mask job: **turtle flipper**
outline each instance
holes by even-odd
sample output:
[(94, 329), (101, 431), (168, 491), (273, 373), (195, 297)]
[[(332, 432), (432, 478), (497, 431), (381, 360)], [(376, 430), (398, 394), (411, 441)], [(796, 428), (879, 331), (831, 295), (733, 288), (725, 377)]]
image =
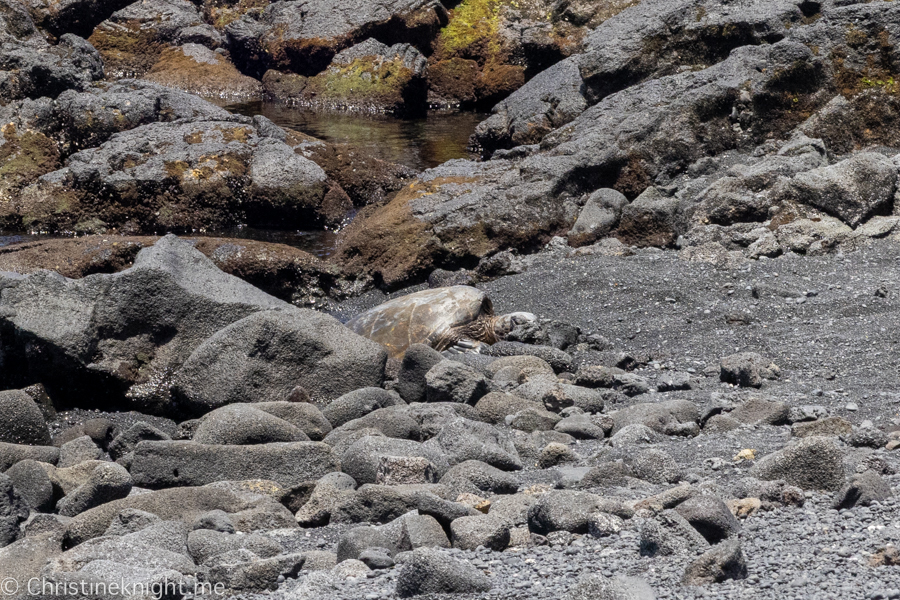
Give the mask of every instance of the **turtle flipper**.
[(481, 342), (466, 338), (463, 338), (458, 340), (451, 346), (446, 349), (447, 352), (453, 354), (462, 354), (469, 353), (480, 354), (482, 344)]

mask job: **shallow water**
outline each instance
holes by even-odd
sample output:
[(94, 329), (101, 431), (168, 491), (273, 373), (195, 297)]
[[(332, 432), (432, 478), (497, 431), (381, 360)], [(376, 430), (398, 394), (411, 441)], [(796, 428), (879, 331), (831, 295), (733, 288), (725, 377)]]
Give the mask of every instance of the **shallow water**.
[(263, 115), (280, 126), (296, 130), (332, 143), (346, 143), (385, 160), (405, 165), (417, 170), (433, 167), (452, 159), (472, 157), (467, 148), (469, 139), (478, 123), (489, 116), (483, 113), (430, 111), (426, 117), (412, 119), (344, 112), (317, 112), (280, 103), (256, 101), (223, 106), (229, 111), (249, 116)]
[(335, 248), (337, 236), (336, 232), (324, 230), (300, 231), (261, 229), (243, 226), (221, 231), (203, 234), (202, 235), (210, 237), (222, 237), (283, 244), (297, 248), (324, 259), (330, 256)]

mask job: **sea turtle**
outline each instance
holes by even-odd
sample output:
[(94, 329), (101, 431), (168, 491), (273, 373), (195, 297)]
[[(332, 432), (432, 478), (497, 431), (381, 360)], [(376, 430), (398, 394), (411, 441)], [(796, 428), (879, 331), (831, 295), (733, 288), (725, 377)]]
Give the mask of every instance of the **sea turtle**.
[(346, 325), (356, 333), (385, 345), (392, 357), (400, 357), (410, 345), (417, 343), (427, 344), (439, 351), (453, 349), (463, 352), (479, 352), (480, 343), (492, 344), (504, 338), (517, 325), (535, 321), (535, 315), (525, 312), (518, 312), (495, 316), (491, 301), (485, 293), (473, 287), (460, 285), (426, 290), (400, 297), (377, 306), (351, 319)]

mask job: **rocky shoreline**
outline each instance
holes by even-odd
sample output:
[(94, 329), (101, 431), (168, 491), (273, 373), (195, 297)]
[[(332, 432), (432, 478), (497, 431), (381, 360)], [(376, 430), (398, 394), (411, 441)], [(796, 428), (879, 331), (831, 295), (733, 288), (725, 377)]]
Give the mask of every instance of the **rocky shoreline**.
[[(0, 0), (0, 231), (45, 234), (0, 248), (0, 598), (311, 600), (447, 599), (572, 600), (900, 598), (900, 459), (900, 357), (900, 141), (897, 137), (900, 8), (892, 1), (702, 0), (202, 0)], [(421, 170), (338, 139), (321, 140), (257, 114), (234, 114), (221, 105), (263, 98), (306, 110), (421, 117), (431, 107), (492, 111), (470, 138), (475, 154)], [(343, 325), (355, 316), (408, 293), (455, 285), (476, 286), (491, 300), (464, 287), (452, 340), (433, 324), (449, 317), (425, 302), (410, 313), (385, 311), (357, 331), (412, 336), (390, 350)], [(246, 226), (271, 232), (330, 231), (334, 251), (317, 256), (291, 245), (220, 235)], [(528, 316), (504, 329), (494, 327), (507, 312)]]

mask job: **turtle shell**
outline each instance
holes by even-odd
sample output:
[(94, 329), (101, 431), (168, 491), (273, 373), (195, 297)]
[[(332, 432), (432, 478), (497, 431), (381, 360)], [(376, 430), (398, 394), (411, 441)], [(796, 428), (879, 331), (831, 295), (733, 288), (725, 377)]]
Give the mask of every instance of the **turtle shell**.
[(431, 345), (450, 329), (473, 322), (480, 317), (494, 315), (491, 300), (481, 290), (468, 286), (452, 286), (426, 290), (410, 294), (384, 303), (351, 319), (346, 325), (356, 333), (384, 345), (395, 358), (401, 356), (411, 344), (420, 343)]

